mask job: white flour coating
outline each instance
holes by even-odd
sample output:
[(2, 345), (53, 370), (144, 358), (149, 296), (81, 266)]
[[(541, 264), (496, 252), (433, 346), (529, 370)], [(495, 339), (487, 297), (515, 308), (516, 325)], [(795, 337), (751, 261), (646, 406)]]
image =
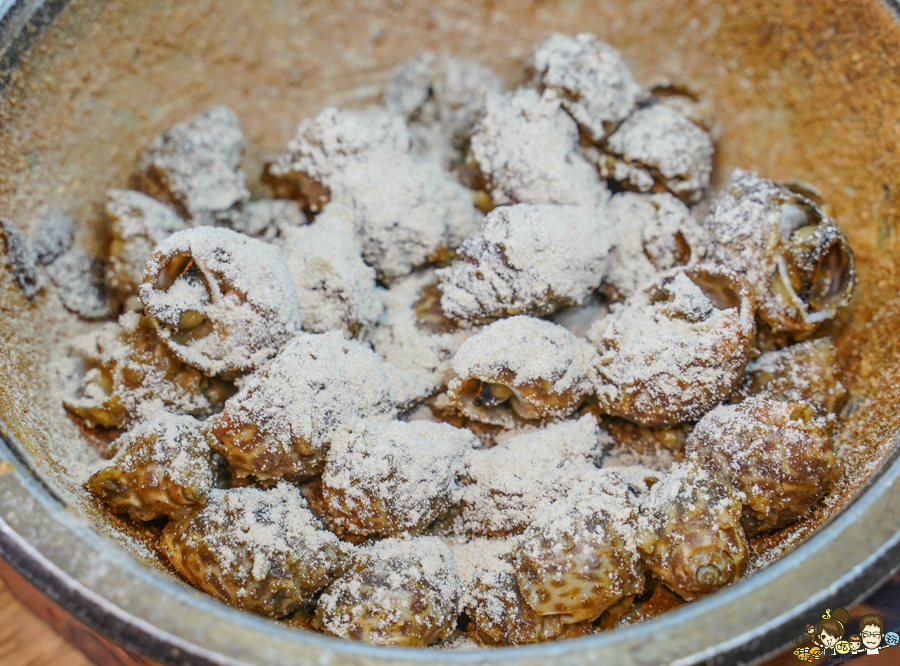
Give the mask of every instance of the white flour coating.
[(740, 285), (731, 272), (706, 266), (690, 274), (711, 277), (735, 292), (736, 305), (722, 308), (713, 302), (682, 267), (663, 273), (654, 282), (635, 294), (589, 331), (588, 338), (597, 348), (595, 388), (600, 412), (626, 417), (640, 424), (657, 427), (695, 420), (728, 396), (740, 380), (748, 360), (755, 329), (753, 300), (748, 288), (738, 291), (729, 285)]
[(390, 538), (369, 544), (357, 550), (352, 570), (332, 583), (318, 600), (317, 617), (327, 633), (377, 644), (423, 645), (449, 636), (455, 627), (462, 590), (453, 550), (436, 537)]
[(662, 187), (686, 202), (693, 203), (701, 199), (710, 182), (714, 149), (711, 137), (703, 130), (677, 111), (666, 105), (656, 104), (636, 111), (607, 139), (604, 149), (612, 158), (601, 163), (601, 173), (618, 181), (635, 190), (646, 192)]
[(182, 216), (196, 224), (228, 223), (232, 218), (240, 216), (242, 206), (249, 200), (250, 195), (241, 166), (244, 147), (244, 139), (237, 115), (226, 106), (215, 106), (182, 123), (174, 125), (154, 139), (141, 157), (138, 170), (145, 181), (141, 185), (151, 194), (170, 203), (178, 209)]
[(478, 331), (479, 327), (458, 327), (449, 332), (434, 332), (423, 325), (415, 310), (424, 289), (438, 282), (433, 269), (407, 276), (391, 285), (390, 289), (381, 291), (381, 298), (386, 312), (369, 338), (375, 351), (388, 361), (419, 378), (425, 397), (445, 387), (453, 375), (451, 364), (452, 358), (463, 341)]
[(491, 92), (501, 92), (506, 87), (493, 71), (475, 62), (427, 51), (400, 65), (393, 73), (384, 90), (382, 99), (385, 108), (405, 116), (412, 135), (415, 150), (440, 156), (443, 165), (449, 169), (463, 161), (467, 145), (475, 126), (484, 114), (486, 95)]
[[(282, 344), (301, 327), (297, 294), (282, 252), (279, 248), (228, 229), (201, 226), (177, 232), (159, 244), (145, 269), (145, 280), (140, 289), (140, 297), (148, 315), (160, 324), (160, 336), (179, 358), (211, 375), (232, 371), (252, 369), (274, 355)], [(203, 336), (179, 342), (179, 327), (186, 312), (200, 313), (210, 330)], [(185, 268), (168, 289), (157, 287), (157, 280), (172, 259), (183, 256), (190, 257), (192, 271)]]
[(596, 470), (595, 463), (609, 444), (609, 438), (599, 427), (595, 418), (589, 414), (575, 420), (563, 421), (505, 438), (492, 448), (472, 450), (466, 454), (465, 484), (463, 494), (462, 516), (467, 532), (474, 535), (503, 535), (521, 533), (549, 503), (566, 494), (569, 488)]
[(156, 245), (175, 232), (185, 228), (185, 222), (172, 208), (142, 193), (130, 190), (114, 189), (108, 192), (105, 210), (109, 225), (110, 243), (106, 273), (107, 286), (112, 296), (123, 304), (126, 309), (139, 310), (143, 307), (137, 298), (138, 289), (143, 280), (144, 267), (151, 256)]
[(75, 231), (75, 223), (65, 212), (56, 208), (51, 208), (42, 214), (35, 225), (32, 235), (32, 245), (37, 263), (44, 265), (50, 264), (72, 247)]
[(316, 218), (313, 223), (305, 226), (286, 226), (281, 229), (279, 243), (285, 252), (287, 265), (296, 288), (304, 331), (318, 333), (334, 330), (342, 331), (349, 337), (367, 338), (369, 332), (382, 314), (383, 309), (376, 285), (376, 272), (363, 261), (360, 248), (355, 238), (352, 223), (352, 212), (338, 202), (331, 202)]
[(515, 386), (545, 381), (553, 393), (590, 391), (593, 355), (591, 347), (562, 327), (547, 321), (522, 315), (499, 320), (486, 327), (482, 331), (466, 340), (460, 347), (453, 359), (452, 367), (456, 376), (450, 383), (451, 390), (460, 384), (462, 380), (472, 377), (490, 381), (505, 373), (510, 373)]
[(322, 477), (323, 494), (334, 523), (357, 534), (397, 535), (404, 532), (421, 530), (459, 501), (461, 492), (458, 479), (463, 469), (464, 455), (478, 443), (472, 432), (445, 423), (388, 421), (382, 422), (360, 420), (340, 430), (333, 438)]
[(44, 286), (44, 276), (38, 269), (37, 257), (33, 245), (12, 221), (0, 217), (0, 238), (5, 246), (6, 256), (11, 271), (18, 287), (28, 299), (33, 299)]
[(332, 332), (324, 334), (335, 350), (336, 357), (353, 395), (361, 418), (367, 419), (383, 414), (395, 414), (397, 409), (406, 410), (413, 406), (427, 394), (423, 382), (413, 373), (401, 368), (382, 358), (367, 345), (353, 340), (343, 339), (341, 335)]
[(469, 192), (442, 169), (433, 156), (411, 153), (411, 137), (401, 116), (382, 110), (344, 111), (327, 107), (313, 120), (304, 120), (287, 150), (269, 169), (275, 177), (309, 179), (325, 186), (330, 193), (328, 198), (309, 203), (316, 211), (328, 200), (342, 202), (353, 214), (353, 223), (364, 258), (386, 280), (397, 278), (424, 264), (437, 252), (470, 233), (479, 219)]
[[(320, 471), (333, 436), (340, 426), (360, 417), (368, 419), (393, 419), (397, 412), (391, 383), (386, 376), (392, 369), (368, 348), (356, 342), (347, 340), (337, 331), (320, 335), (302, 334), (293, 338), (273, 360), (244, 380), (238, 393), (226, 402), (222, 417), (233, 430), (249, 424), (257, 429), (260, 443), (253, 469), (245, 472), (266, 476), (286, 465), (283, 460), (293, 461), (294, 474), (306, 475)], [(230, 457), (240, 453), (224, 451), (223, 455)]]
[[(288, 483), (281, 483), (267, 490), (250, 487), (211, 491), (205, 507), (185, 524), (167, 526), (166, 532), (175, 536), (174, 543), (165, 543), (167, 534), (163, 536), (166, 554), (183, 573), (196, 575), (196, 571), (184, 571), (197, 559), (218, 579), (232, 602), (251, 607), (254, 602), (259, 602), (260, 589), (278, 600), (278, 590), (287, 587), (301, 605), (341, 569), (340, 561), (350, 548), (321, 526), (298, 488)], [(214, 587), (214, 581), (205, 576), (198, 584)], [(179, 562), (182, 551), (194, 556)], [(274, 589), (266, 590), (267, 582), (272, 582)]]
[(87, 320), (95, 320), (107, 318), (112, 314), (107, 295), (106, 286), (103, 275), (104, 269), (104, 262), (88, 254), (80, 248), (74, 248), (57, 257), (47, 268), (47, 272), (52, 282), (57, 286), (59, 296), (66, 308)]
[(822, 415), (835, 411), (846, 398), (847, 390), (842, 381), (843, 376), (837, 350), (831, 338), (818, 338), (766, 353), (748, 363), (740, 393), (744, 398), (752, 395), (790, 402), (808, 401)]
[(667, 471), (646, 466), (639, 463), (617, 464), (607, 455), (603, 463), (604, 472), (613, 472), (627, 487), (627, 497), (629, 501), (638, 506), (642, 506), (651, 490), (660, 479), (664, 477)]
[(531, 71), (531, 84), (541, 89), (550, 89), (559, 92), (562, 105), (582, 128), (588, 131), (593, 141), (600, 142), (633, 111), (641, 93), (640, 87), (623, 61), (618, 51), (592, 34), (584, 33), (572, 36), (555, 33), (548, 36), (534, 47), (528, 67)]
[[(649, 525), (650, 521), (664, 520), (666, 514), (671, 512), (673, 505), (692, 493), (692, 489), (696, 490), (704, 487), (710, 478), (709, 473), (704, 468), (693, 463), (680, 463), (675, 465), (665, 475), (657, 475), (658, 481), (646, 496), (641, 503), (641, 515), (638, 522), (642, 525)], [(707, 502), (712, 499), (708, 494), (704, 496)]]
[[(812, 474), (819, 458), (834, 461), (830, 445), (831, 435), (828, 425), (834, 417), (813, 417), (808, 419), (798, 408), (806, 404), (775, 401), (760, 397), (751, 397), (738, 405), (721, 405), (707, 413), (696, 425), (687, 442), (686, 452), (690, 456), (699, 458), (708, 465), (717, 460), (716, 466), (740, 489), (758, 494), (790, 482), (799, 483), (797, 476), (805, 477), (806, 483), (813, 484), (817, 481)], [(781, 488), (781, 495), (789, 488)]]
[(561, 108), (559, 98), (549, 90), (542, 95), (531, 89), (521, 89), (511, 93), (488, 95), (486, 113), (471, 140), (470, 157), (487, 181), (487, 191), (495, 205), (515, 203), (587, 205), (603, 204), (608, 197), (608, 190), (599, 179), (595, 170), (578, 152), (578, 129), (575, 123)]
[(651, 470), (657, 475), (666, 471), (675, 463), (675, 456), (673, 452), (662, 447), (658, 447), (652, 450), (637, 450), (627, 445), (617, 442), (608, 449), (603, 461), (603, 468), (613, 468), (617, 469), (630, 468), (637, 468)]
[(644, 576), (636, 541), (636, 512), (628, 497), (628, 487), (613, 470), (597, 470), (589, 481), (576, 484), (567, 495), (546, 507), (534, 520), (522, 536), (514, 561), (520, 589), (527, 603), (541, 614), (563, 614), (575, 621), (594, 619), (623, 597), (638, 593), (643, 589)]
[(450, 267), (438, 270), (442, 293), (441, 306), (447, 315), (456, 319), (478, 320), (513, 314), (546, 314), (563, 305), (580, 303), (601, 284), (609, 268), (609, 255), (616, 241), (615, 231), (602, 207), (518, 204), (496, 208), (485, 217), (480, 226), (460, 247), (457, 259)]
[[(304, 119), (298, 127), (296, 135), (287, 145), (287, 152), (281, 155), (271, 167), (272, 175), (283, 176), (294, 173), (304, 174), (328, 185), (327, 181), (338, 177), (340, 171), (349, 168), (372, 155), (395, 155), (408, 153), (412, 139), (401, 115), (375, 107), (354, 111), (326, 107), (314, 118)], [(325, 202), (309, 201), (311, 209), (317, 212)]]
[(834, 416), (817, 417), (812, 407), (806, 403), (789, 403), (752, 397), (737, 405), (722, 405), (706, 414), (697, 424), (687, 442), (686, 453), (707, 469), (715, 470), (745, 495), (742, 524), (748, 536), (785, 526), (807, 515), (812, 508), (833, 486), (842, 473), (842, 464), (832, 451)]
[[(111, 409), (125, 413), (127, 422), (147, 418), (163, 410), (198, 415), (210, 409), (210, 403), (196, 384), (185, 385), (184, 376), (177, 373), (170, 376), (165, 372), (166, 363), (152, 364), (147, 362), (148, 350), (135, 347), (135, 342), (141, 345), (141, 316), (134, 312), (129, 312), (120, 316), (118, 322), (105, 323), (71, 340), (68, 347), (66, 362), (62, 364), (59, 386), (65, 406), (78, 410)], [(134, 377), (139, 377), (140, 381), (135, 385)]]
[(201, 431), (201, 423), (191, 416), (179, 415), (159, 410), (138, 423), (114, 443), (118, 453), (107, 464), (113, 466), (126, 473), (137, 472), (151, 467), (155, 469), (159, 486), (169, 483), (186, 488), (191, 488), (203, 494), (212, 488), (213, 476), (209, 458), (210, 450)]
[[(604, 531), (603, 523), (612, 523), (628, 545), (633, 543), (634, 536), (632, 523), (635, 516), (628, 487), (620, 474), (614, 469), (596, 470), (589, 480), (576, 484), (565, 497), (559, 499), (534, 519), (520, 541), (520, 551), (527, 556), (535, 556), (545, 549), (563, 556), (571, 542), (590, 537), (591, 528), (584, 529), (590, 522), (591, 515), (606, 516), (594, 527), (598, 536)], [(541, 543), (540, 535), (547, 537), (547, 545)], [(561, 538), (552, 538), (555, 533)]]
[(639, 546), (643, 552), (645, 564), (651, 573), (671, 590), (688, 601), (707, 595), (741, 578), (747, 566), (749, 548), (746, 536), (740, 524), (743, 497), (727, 481), (692, 462), (684, 462), (674, 466), (670, 472), (652, 488), (642, 507), (638, 524)]
[(233, 217), (229, 226), (236, 231), (270, 241), (277, 237), (283, 229), (293, 229), (307, 224), (308, 220), (299, 205), (294, 201), (286, 199), (262, 199), (245, 204), (241, 215)]
[(712, 259), (741, 273), (754, 288), (758, 306), (763, 316), (770, 312), (785, 311), (790, 317), (798, 314), (799, 299), (788, 297), (769, 286), (776, 277), (787, 270), (778, 250), (783, 233), (793, 231), (790, 225), (782, 230), (783, 222), (791, 222), (782, 212), (786, 191), (771, 181), (751, 172), (735, 169), (725, 187), (715, 199), (704, 224), (710, 238), (710, 255)]
[(470, 581), (464, 594), (464, 605), (481, 639), (487, 638), (500, 644), (518, 644), (548, 641), (560, 636), (567, 629), (558, 615), (540, 615), (528, 605), (522, 595), (512, 561), (517, 542), (513, 538), (500, 540), (475, 539), (456, 550), (458, 561), (466, 560), (471, 563), (464, 566), (470, 570)]
[[(514, 550), (517, 543), (517, 537), (497, 538), (499, 539), (477, 538), (451, 544), (456, 560), (462, 588), (461, 607), (469, 612), (473, 611), (475, 604), (484, 602), (479, 597), (476, 587), (480, 581), (483, 587), (490, 589), (499, 589), (497, 585), (490, 579), (503, 574), (514, 577), (515, 573), (510, 560), (510, 556)], [(498, 615), (497, 621), (505, 620), (505, 615)]]
[(682, 265), (699, 263), (706, 254), (706, 233), (692, 216), (689, 207), (673, 196), (665, 193), (648, 195), (626, 192), (612, 196), (607, 212), (616, 232), (617, 244), (611, 258), (611, 266), (605, 281), (614, 290), (617, 297), (626, 298), (652, 280), (659, 272)]

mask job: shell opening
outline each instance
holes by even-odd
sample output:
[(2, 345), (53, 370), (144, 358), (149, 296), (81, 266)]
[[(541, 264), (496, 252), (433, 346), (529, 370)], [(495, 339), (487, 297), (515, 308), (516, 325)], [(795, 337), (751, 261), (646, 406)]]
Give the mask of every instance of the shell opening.
[(446, 316), (441, 305), (442, 292), (439, 284), (435, 283), (427, 286), (423, 289), (419, 298), (413, 308), (416, 316), (418, 325), (422, 328), (434, 334), (444, 334), (454, 332), (458, 327), (454, 320)]
[(476, 378), (471, 378), (464, 383), (460, 393), (462, 409), (475, 419), (488, 423), (503, 424), (508, 422), (511, 417), (510, 410), (517, 416), (526, 420), (534, 420), (541, 419), (542, 415), (539, 409), (525, 400), (522, 394), (514, 387), (495, 382), (486, 382)]
[(172, 315), (165, 318), (165, 322), (172, 330), (173, 338), (180, 344), (206, 336), (212, 331), (212, 325), (204, 312), (210, 303), (210, 290), (205, 277), (191, 255), (185, 253), (172, 256), (159, 273), (154, 283), (154, 288), (159, 291), (167, 292), (173, 289), (179, 289), (179, 301), (185, 308), (177, 307)]
[(687, 272), (688, 277), (698, 286), (717, 309), (724, 310), (734, 308), (739, 310), (741, 303), (741, 297), (739, 292), (734, 286), (731, 280), (724, 276), (714, 274), (699, 270), (692, 270)]
[(807, 302), (814, 309), (818, 311), (824, 311), (834, 307), (843, 299), (846, 289), (852, 278), (852, 261), (842, 242), (838, 238), (831, 245), (816, 266)]

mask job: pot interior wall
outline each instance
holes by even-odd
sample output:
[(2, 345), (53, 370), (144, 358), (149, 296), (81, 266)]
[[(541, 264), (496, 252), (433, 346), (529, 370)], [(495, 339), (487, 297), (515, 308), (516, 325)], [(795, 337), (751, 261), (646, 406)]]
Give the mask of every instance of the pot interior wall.
[[(104, 228), (98, 206), (108, 188), (125, 186), (140, 148), (161, 130), (213, 104), (228, 104), (241, 116), (248, 146), (244, 165), (256, 195), (266, 194), (258, 178), (265, 156), (282, 149), (301, 119), (328, 105), (355, 106), (374, 101), (393, 66), (427, 48), (485, 62), (514, 86), (532, 44), (551, 31), (592, 31), (618, 48), (643, 84), (662, 78), (688, 84), (713, 103), (722, 134), (717, 145), (718, 186), (736, 165), (782, 181), (805, 181), (818, 187), (855, 249), (860, 278), (858, 296), (836, 331), (852, 397), (841, 425), (847, 471), (841, 486), (809, 520), (786, 534), (754, 544), (774, 557), (793, 545), (840, 507), (889, 454), (900, 419), (900, 350), (894, 349), (900, 318), (900, 282), (896, 259), (900, 216), (900, 28), (878, 0), (798, 2), (787, 0), (716, 2), (709, 0), (531, 1), (508, 0), (419, 2), (360, 0), (345, 3), (232, 0), (185, 3), (174, 0), (143, 2), (81, 0), (72, 2), (35, 46), (0, 98), (0, 212), (27, 230), (44, 208), (53, 206), (69, 211), (79, 223), (78, 242), (93, 252), (103, 252)], [(17, 290), (3, 257), (0, 284), (0, 415), (44, 479), (68, 502), (149, 562), (155, 560), (137, 538), (123, 537), (84, 497), (80, 484), (98, 458), (59, 403), (53, 364), (63, 340), (85, 325), (64, 311), (50, 286), (30, 303)]]

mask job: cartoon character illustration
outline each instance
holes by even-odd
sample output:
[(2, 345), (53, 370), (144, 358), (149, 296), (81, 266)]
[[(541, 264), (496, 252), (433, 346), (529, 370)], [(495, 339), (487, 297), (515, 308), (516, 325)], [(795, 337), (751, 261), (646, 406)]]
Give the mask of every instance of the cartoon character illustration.
[[(849, 613), (843, 608), (827, 609), (816, 629), (816, 642), (823, 647), (822, 655), (833, 655), (837, 654), (835, 647), (843, 636), (845, 623), (849, 620)], [(880, 633), (878, 639), (880, 644), (881, 637)]]
[[(872, 613), (864, 616), (860, 621), (860, 633), (850, 635), (844, 640), (845, 627), (849, 619), (849, 614), (845, 608), (825, 609), (817, 626), (807, 625), (806, 630), (812, 642), (811, 646), (800, 646), (792, 652), (800, 661), (813, 662), (825, 657), (836, 655), (847, 657), (854, 657), (860, 655), (876, 655), (883, 651), (900, 643), (900, 636), (895, 632), (884, 632), (884, 620), (880, 615)], [(795, 643), (802, 640), (802, 636), (794, 639)]]
[(821, 648), (817, 646), (810, 647), (804, 646), (793, 651), (793, 653), (799, 660), (803, 661), (812, 662), (820, 658), (821, 658)]
[(860, 635), (867, 654), (880, 654), (879, 648), (884, 631), (884, 625), (883, 618), (877, 614), (867, 614), (860, 619)]

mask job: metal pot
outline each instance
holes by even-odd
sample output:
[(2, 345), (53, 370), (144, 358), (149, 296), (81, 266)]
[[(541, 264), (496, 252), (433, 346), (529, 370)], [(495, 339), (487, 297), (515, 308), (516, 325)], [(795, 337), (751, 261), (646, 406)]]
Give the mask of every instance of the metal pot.
[(46, 615), (61, 612), (78, 619), (78, 630), (127, 649), (104, 646), (104, 663), (235, 664), (622, 664), (750, 663), (783, 648), (823, 607), (848, 606), (875, 588), (900, 566), (900, 462), (893, 453), (900, 418), (899, 363), (889, 342), (900, 327), (894, 224), (900, 211), (893, 189), (900, 167), (896, 112), (900, 105), (900, 85), (893, 47), (900, 30), (889, 10), (874, 0), (796, 4), (785, 0), (720, 3), (712, 0), (589, 2), (306, 2), (145, 3), (25, 0), (0, 4), (3, 100), (1, 104), (0, 205), (11, 218), (30, 219), (44, 204), (62, 205), (80, 220), (79, 243), (100, 252), (103, 240), (92, 205), (107, 188), (123, 185), (138, 149), (163, 128), (212, 103), (230, 103), (242, 118), (251, 145), (244, 165), (250, 173), (289, 138), (298, 120), (328, 103), (346, 105), (372, 100), (391, 67), (424, 48), (443, 49), (487, 62), (512, 82), (529, 46), (550, 30), (595, 32), (618, 47), (644, 82), (654, 72), (703, 85), (720, 109), (719, 173), (739, 164), (787, 181), (799, 177), (820, 183), (858, 253), (861, 278), (860, 296), (838, 337), (854, 397), (843, 427), (858, 437), (857, 494), (837, 499), (816, 533), (760, 572), (718, 593), (641, 624), (581, 639), (523, 647), (459, 652), (375, 647), (294, 629), (234, 610), (154, 569), (135, 543), (123, 549), (114, 526), (87, 502), (66, 469), (66, 461), (84, 454), (53, 393), (52, 350), (76, 320), (54, 315), (41, 298), (30, 303), (18, 292), (4, 267), (0, 270), (0, 553), (8, 564), (0, 572), (21, 595), (36, 589), (34, 601)]

